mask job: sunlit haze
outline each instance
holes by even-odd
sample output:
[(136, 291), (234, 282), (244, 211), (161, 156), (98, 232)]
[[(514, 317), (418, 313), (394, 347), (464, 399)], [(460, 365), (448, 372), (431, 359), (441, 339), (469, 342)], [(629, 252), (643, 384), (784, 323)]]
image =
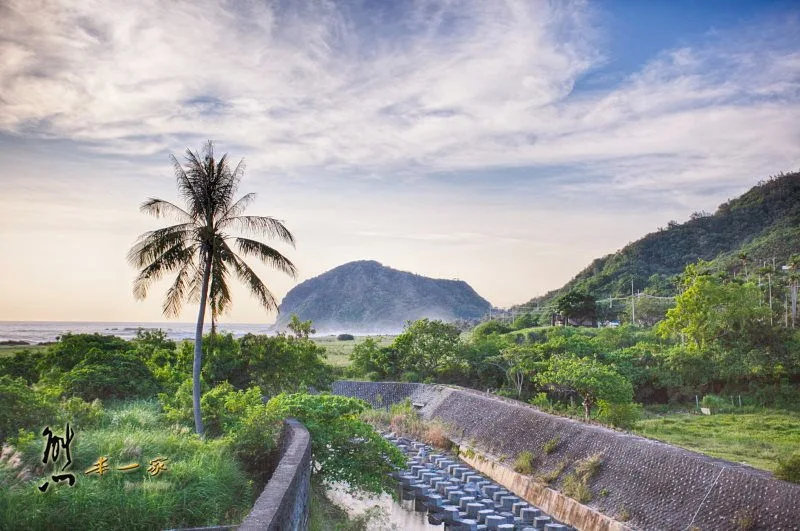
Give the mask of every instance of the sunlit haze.
[[(145, 301), (135, 301), (131, 290), (136, 271), (126, 262), (126, 253), (139, 234), (167, 223), (138, 212), (141, 202), (152, 196), (179, 201), (168, 154), (200, 149), (207, 138), (216, 141), (216, 151), (247, 162), (239, 193), (259, 194), (248, 213), (279, 217), (296, 236), (296, 249), (275, 243), (300, 269), (297, 281), (265, 268), (257, 268), (279, 301), (294, 284), (348, 261), (366, 259), (431, 277), (463, 279), (495, 306), (507, 307), (564, 284), (592, 260), (696, 211), (710, 211), (770, 175), (800, 168), (800, 8), (796, 2), (602, 1), (598, 2), (472, 1), (135, 2), (3, 0), (0, 9), (0, 320), (160, 321), (166, 282), (155, 287)], [(227, 322), (271, 322), (275, 319), (237, 286)], [(188, 304), (178, 320), (193, 321), (198, 309)]]

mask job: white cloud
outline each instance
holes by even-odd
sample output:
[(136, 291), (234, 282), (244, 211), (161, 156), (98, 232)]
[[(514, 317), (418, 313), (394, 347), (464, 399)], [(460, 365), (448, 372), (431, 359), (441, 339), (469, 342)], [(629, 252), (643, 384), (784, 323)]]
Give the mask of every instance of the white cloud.
[(0, 130), (36, 137), (70, 138), (104, 153), (143, 154), (179, 150), (209, 136), (239, 146), (257, 167), (301, 173), (341, 170), (371, 175), (550, 165), (571, 166), (592, 177), (627, 188), (688, 186), (724, 178), (743, 184), (770, 171), (800, 166), (800, 51), (796, 40), (773, 38), (799, 29), (792, 19), (773, 28), (770, 42), (754, 31), (726, 39), (719, 35), (702, 47), (668, 50), (616, 87), (602, 92), (572, 93), (575, 81), (604, 62), (589, 6), (582, 2), (474, 1), (419, 1), (365, 13), (348, 4), (320, 0), (282, 5), (253, 2), (142, 2), (122, 4), (96, 1), (9, 0), (0, 9)]

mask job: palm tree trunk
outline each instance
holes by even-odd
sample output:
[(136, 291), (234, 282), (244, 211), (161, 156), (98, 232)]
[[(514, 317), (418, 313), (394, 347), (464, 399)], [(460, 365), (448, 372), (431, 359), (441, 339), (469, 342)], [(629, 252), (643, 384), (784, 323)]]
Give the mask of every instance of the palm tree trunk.
[(204, 430), (200, 406), (201, 394), (201, 383), (200, 378), (201, 374), (202, 352), (202, 340), (205, 308), (206, 307), (211, 268), (211, 262), (210, 257), (206, 252), (200, 299), (200, 304), (196, 328), (195, 338), (193, 368), (193, 408), (196, 431), (200, 436), (204, 436)]

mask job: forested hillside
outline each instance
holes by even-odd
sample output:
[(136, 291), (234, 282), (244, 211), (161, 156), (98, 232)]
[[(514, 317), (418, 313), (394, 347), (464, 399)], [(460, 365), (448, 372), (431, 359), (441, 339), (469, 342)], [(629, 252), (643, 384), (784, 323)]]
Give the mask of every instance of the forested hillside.
[(574, 290), (585, 291), (599, 298), (630, 294), (632, 289), (657, 295), (673, 295), (676, 291), (674, 279), (689, 264), (701, 259), (712, 262), (712, 267), (737, 274), (749, 267), (753, 271), (764, 265), (784, 265), (790, 256), (800, 251), (800, 172), (775, 176), (762, 182), (741, 196), (720, 205), (715, 213), (695, 212), (687, 222), (681, 224), (671, 221), (667, 226), (632, 243), (617, 252), (595, 260), (563, 287), (535, 298), (515, 309), (530, 309), (550, 302), (560, 295)]

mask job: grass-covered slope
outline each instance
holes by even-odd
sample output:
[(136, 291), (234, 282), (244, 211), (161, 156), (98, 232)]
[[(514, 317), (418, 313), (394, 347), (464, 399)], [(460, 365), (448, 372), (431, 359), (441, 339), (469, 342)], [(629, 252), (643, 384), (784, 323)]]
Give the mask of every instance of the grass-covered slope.
[(490, 308), (490, 303), (478, 295), (466, 282), (458, 280), (435, 279), (386, 267), (375, 261), (356, 261), (339, 266), (323, 274), (303, 282), (289, 291), (280, 306), (279, 328), (285, 325), (293, 312), (303, 320), (312, 320), (317, 331), (321, 333), (351, 332), (360, 333), (382, 333), (399, 332), (407, 321), (425, 318), (433, 318), (446, 320), (473, 319), (483, 316)]
[[(682, 272), (686, 265), (701, 259), (713, 262), (718, 268), (738, 271), (745, 266), (753, 268), (775, 259), (777, 265), (784, 264), (790, 255), (800, 250), (800, 172), (777, 176), (762, 182), (741, 196), (720, 205), (715, 214), (695, 213), (689, 221), (681, 224), (670, 222), (668, 226), (633, 242), (617, 252), (595, 260), (562, 288), (549, 292), (520, 306), (524, 309), (531, 308), (573, 289), (582, 289), (598, 297), (625, 295), (631, 292), (631, 280), (635, 290), (649, 289), (652, 293), (668, 295), (673, 293), (672, 277)], [(739, 257), (741, 252), (747, 253), (746, 264)]]

